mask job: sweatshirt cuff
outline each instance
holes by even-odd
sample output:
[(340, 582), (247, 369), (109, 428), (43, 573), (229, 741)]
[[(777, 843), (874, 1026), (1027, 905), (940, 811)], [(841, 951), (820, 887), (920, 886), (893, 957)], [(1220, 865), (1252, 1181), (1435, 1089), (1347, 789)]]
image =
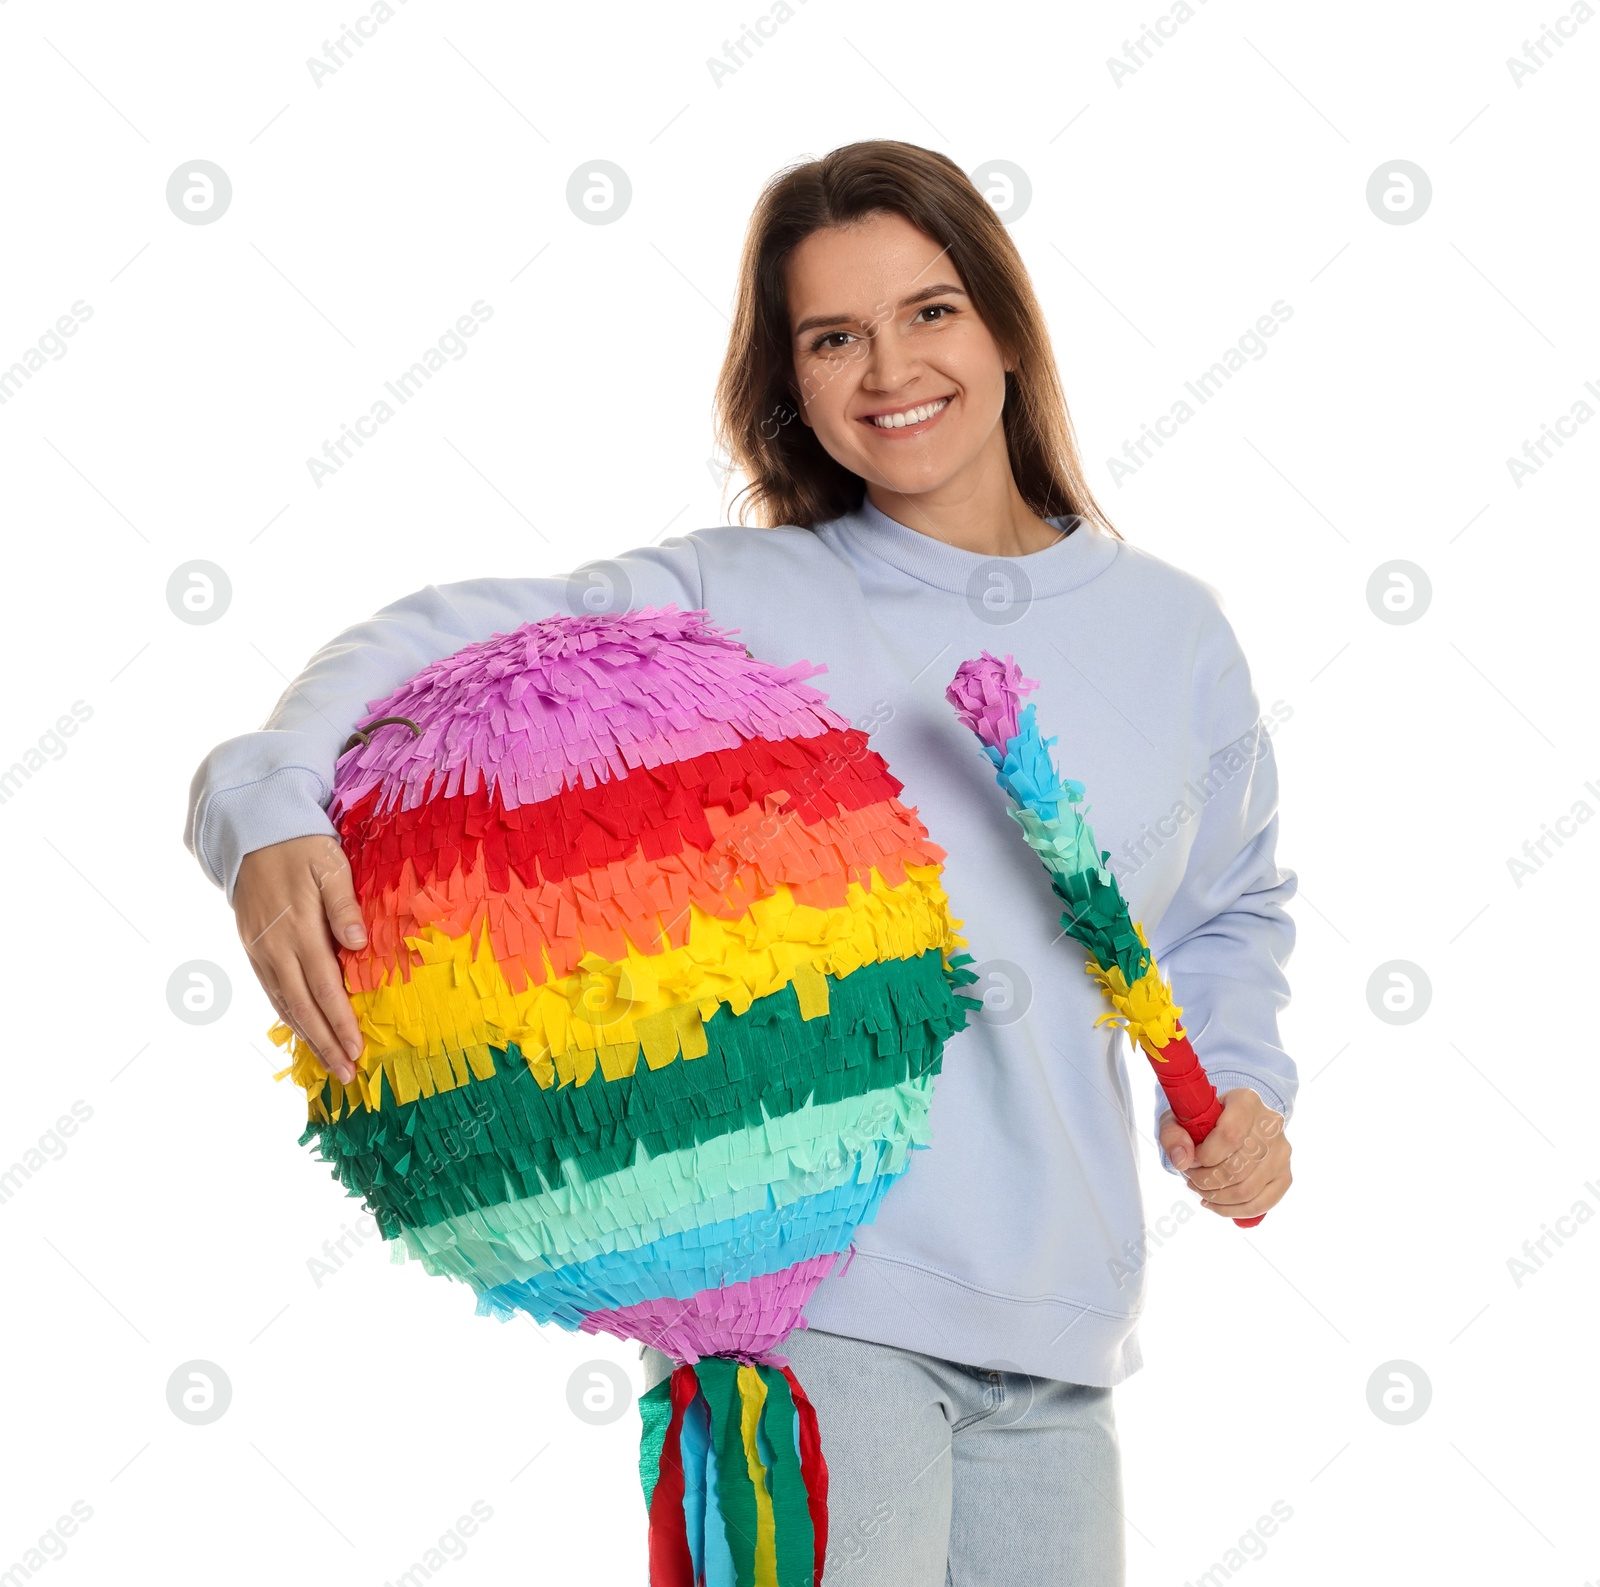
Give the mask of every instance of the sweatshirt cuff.
[[(1240, 1071), (1217, 1070), (1208, 1072), (1208, 1077), (1220, 1098), (1232, 1089), (1247, 1088), (1256, 1091), (1266, 1106), (1283, 1115), (1286, 1125), (1292, 1114), (1292, 1103), (1287, 1102), (1271, 1082), (1261, 1077)], [(1159, 1144), (1160, 1119), (1169, 1109), (1165, 1096), (1157, 1089), (1157, 1104), (1155, 1113), (1158, 1157), (1163, 1170), (1177, 1177), (1181, 1177), (1180, 1172), (1171, 1163), (1165, 1148)]]
[(315, 835), (339, 836), (323, 805), (325, 785), (322, 778), (306, 767), (285, 767), (251, 783), (217, 791), (208, 798), (195, 835), (195, 854), (213, 881), (222, 888), (230, 908), (240, 865), (246, 853), (292, 838)]

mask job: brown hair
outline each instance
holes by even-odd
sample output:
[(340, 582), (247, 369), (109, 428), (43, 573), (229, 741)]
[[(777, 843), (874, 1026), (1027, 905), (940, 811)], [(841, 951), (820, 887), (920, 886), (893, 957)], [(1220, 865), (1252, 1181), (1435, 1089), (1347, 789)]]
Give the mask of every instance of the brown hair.
[(1005, 375), (1004, 427), (1011, 469), (1023, 501), (1041, 518), (1075, 515), (1118, 534), (1094, 499), (1085, 477), (1043, 316), (1021, 257), (995, 210), (954, 162), (942, 154), (897, 140), (871, 140), (840, 147), (822, 158), (785, 169), (771, 179), (756, 206), (745, 240), (734, 319), (715, 397), (717, 444), (749, 482), (739, 491), (741, 524), (751, 508), (758, 524), (813, 526), (860, 507), (866, 483), (828, 454), (812, 429), (799, 422), (785, 278), (785, 265), (792, 250), (817, 229), (854, 223), (872, 213), (895, 212), (945, 248), (977, 313), (1015, 369)]

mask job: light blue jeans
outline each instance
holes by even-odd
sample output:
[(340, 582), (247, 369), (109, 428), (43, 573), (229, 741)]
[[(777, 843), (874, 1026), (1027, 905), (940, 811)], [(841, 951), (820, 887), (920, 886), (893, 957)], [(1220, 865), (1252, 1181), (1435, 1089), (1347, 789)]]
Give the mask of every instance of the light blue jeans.
[[(1025, 1582), (1030, 1587), (1124, 1587), (1125, 1563), (1120, 1458), (1110, 1390), (957, 1363), (900, 1348), (802, 1327), (779, 1346), (816, 1410), (829, 1477), (829, 1537), (823, 1587), (980, 1587)], [(672, 1360), (653, 1348), (642, 1347), (647, 1389), (671, 1374)]]

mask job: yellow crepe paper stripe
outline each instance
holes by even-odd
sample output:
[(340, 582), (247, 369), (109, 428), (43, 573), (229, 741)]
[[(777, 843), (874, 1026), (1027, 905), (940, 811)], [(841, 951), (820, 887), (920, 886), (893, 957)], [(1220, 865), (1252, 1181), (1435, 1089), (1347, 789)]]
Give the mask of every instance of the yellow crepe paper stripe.
[(740, 1364), (737, 1377), (741, 1401), (741, 1430), (749, 1479), (753, 1487), (757, 1513), (757, 1534), (754, 1554), (755, 1587), (778, 1587), (775, 1525), (772, 1496), (768, 1486), (766, 1469), (759, 1455), (757, 1431), (768, 1390), (755, 1368), (747, 1364)]
[(703, 1025), (724, 1002), (738, 1016), (756, 999), (793, 984), (803, 1019), (828, 1013), (827, 974), (842, 978), (868, 962), (916, 957), (935, 945), (947, 953), (966, 943), (953, 930), (939, 865), (905, 866), (906, 882), (892, 888), (874, 866), (869, 890), (851, 881), (845, 906), (827, 910), (797, 903), (789, 886), (782, 883), (735, 922), (712, 916), (691, 903), (687, 944), (615, 960), (587, 953), (578, 972), (512, 991), (494, 957), (487, 931), (452, 938), (430, 927), (406, 940), (424, 962), (352, 998), (366, 1046), (350, 1088), (330, 1077), (310, 1047), (279, 1023), (271, 1038), (294, 1055), (286, 1074), (308, 1091), (312, 1119), (327, 1117), (320, 1093), (331, 1087), (335, 1119), (349, 1106), (380, 1107), (383, 1081), (401, 1105), (496, 1073), (490, 1047), (518, 1046), (540, 1086), (587, 1083), (598, 1068), (607, 1082), (631, 1076), (641, 1051), (652, 1069), (708, 1051)]
[[(1098, 1025), (1113, 1023), (1127, 1030), (1130, 1037), (1155, 1061), (1162, 1062), (1160, 1051), (1180, 1033), (1181, 1007), (1173, 1002), (1170, 988), (1163, 978), (1153, 956), (1149, 957), (1146, 971), (1129, 987), (1119, 966), (1102, 967), (1092, 955), (1086, 962), (1088, 972), (1099, 984), (1113, 1011), (1102, 1015), (1094, 1022)], [(1141, 944), (1148, 950), (1148, 943), (1141, 924), (1134, 923)]]

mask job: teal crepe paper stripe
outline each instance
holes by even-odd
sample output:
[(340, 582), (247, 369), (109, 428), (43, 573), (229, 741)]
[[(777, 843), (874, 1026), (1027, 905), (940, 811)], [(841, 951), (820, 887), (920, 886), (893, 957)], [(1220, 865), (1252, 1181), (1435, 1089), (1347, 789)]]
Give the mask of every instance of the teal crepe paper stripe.
[(829, 1188), (860, 1172), (861, 1149), (872, 1142), (882, 1168), (900, 1168), (906, 1152), (929, 1141), (933, 1077), (925, 1075), (860, 1096), (799, 1110), (585, 1183), (577, 1183), (422, 1228), (403, 1230), (404, 1248), (432, 1274), (452, 1276), (485, 1287), (522, 1279), (611, 1250), (633, 1249), (669, 1234), (757, 1210), (765, 1210)]
[(660, 1475), (660, 1462), (671, 1417), (670, 1376), (639, 1396), (638, 1405), (643, 1427), (639, 1456), (639, 1469), (646, 1510), (648, 1514), (654, 1490)]

